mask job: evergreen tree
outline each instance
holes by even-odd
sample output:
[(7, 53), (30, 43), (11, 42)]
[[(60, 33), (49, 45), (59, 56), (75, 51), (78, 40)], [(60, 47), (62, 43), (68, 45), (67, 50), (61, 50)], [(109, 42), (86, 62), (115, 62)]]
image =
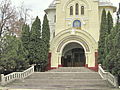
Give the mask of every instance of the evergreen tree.
[[(112, 54), (114, 54), (112, 55), (112, 59), (109, 61), (112, 62), (112, 68), (111, 67), (109, 67), (109, 70), (113, 74), (118, 77), (119, 83), (120, 84), (120, 22), (117, 22), (116, 26), (115, 27), (116, 34), (114, 40), (113, 41), (114, 48), (113, 47)], [(119, 19), (119, 18), (118, 18)], [(118, 21), (119, 21), (119, 20)], [(114, 56), (113, 56), (114, 55)]]
[(107, 70), (111, 72), (113, 74), (118, 77), (119, 85), (120, 83), (120, 44), (119, 46), (120, 40), (120, 22), (119, 21), (120, 17), (119, 19), (120, 12), (119, 14), (120, 10), (120, 8), (117, 14), (118, 19), (117, 17), (117, 23), (113, 29), (112, 30), (108, 38), (108, 42), (111, 42), (107, 44), (107, 47), (109, 47), (109, 52), (107, 56), (106, 57), (107, 62), (106, 63)]
[(107, 29), (105, 41), (105, 45), (104, 52), (105, 52), (104, 55), (105, 59), (103, 63), (106, 68), (108, 68), (108, 62), (109, 62), (108, 58), (110, 58), (109, 55), (110, 52), (113, 46), (112, 45), (112, 39), (114, 39), (110, 37), (113, 37), (111, 35), (111, 31), (113, 27), (113, 20), (112, 16), (110, 12), (108, 12), (107, 17)]
[(48, 60), (48, 56), (50, 44), (50, 32), (49, 23), (47, 17), (47, 15), (45, 14), (42, 27), (42, 40), (44, 43), (43, 47), (44, 45), (44, 49), (43, 53), (44, 51), (44, 56), (45, 56), (43, 60)]
[(113, 19), (111, 14), (110, 11), (109, 11), (107, 15), (107, 31), (108, 29), (107, 34), (109, 35), (111, 32), (112, 27), (113, 29)]
[(22, 32), (21, 39), (23, 45), (26, 50), (29, 50), (29, 46), (30, 36), (30, 30), (29, 25), (25, 24), (24, 24), (22, 28)]
[(31, 64), (35, 63), (33, 64), (35, 64), (39, 62), (40, 62), (42, 54), (41, 51), (42, 53), (41, 48), (42, 48), (41, 45), (41, 23), (39, 17), (38, 19), (38, 15), (32, 25), (30, 33), (30, 38), (29, 49), (30, 47), (29, 53), (30, 57), (29, 55), (30, 63)]
[(106, 12), (104, 8), (102, 12), (101, 22), (100, 31), (100, 35), (98, 45), (98, 51), (99, 55), (98, 60), (99, 58), (99, 63), (103, 64), (103, 62), (105, 59), (104, 53), (105, 54), (104, 50), (105, 46), (105, 41), (107, 29), (107, 25)]
[(106, 40), (107, 44), (106, 42), (106, 46), (105, 49), (107, 53), (106, 56), (105, 60), (104, 65), (108, 71), (111, 71), (114, 64), (113, 64), (116, 54), (115, 48), (114, 43), (115, 45), (115, 39), (114, 41), (117, 31), (116, 27), (115, 27), (110, 31), (113, 32), (109, 35), (108, 36)]
[(29, 59), (29, 50), (31, 49), (29, 49), (30, 35), (30, 30), (29, 25), (25, 24), (24, 24), (22, 28), (21, 41), (22, 44), (24, 49), (23, 50), (27, 51), (27, 56), (25, 56), (27, 62)]
[(9, 34), (7, 35), (5, 35), (3, 42), (2, 40), (3, 45), (2, 43), (2, 49), (0, 61), (0, 67), (1, 67), (8, 72), (14, 71), (18, 70), (16, 71), (20, 71), (20, 69), (26, 69), (28, 66), (28, 64), (26, 60), (25, 59), (25, 58), (27, 54), (27, 53), (23, 48), (21, 41), (19, 40), (20, 39), (15, 37), (17, 36), (12, 36)]
[(0, 65), (3, 69), (7, 71), (11, 71), (11, 70), (15, 69), (16, 65), (15, 61), (17, 57), (17, 52), (16, 54), (17, 46), (17, 41), (15, 36), (6, 35), (4, 40), (3, 43), (4, 43), (2, 47), (2, 51), (0, 61)]
[(16, 70), (14, 71), (19, 71), (27, 69), (29, 65), (29, 62), (27, 56), (28, 56), (28, 52), (24, 47), (21, 40), (18, 40), (18, 48), (16, 52), (17, 53), (17, 57), (15, 61), (16, 63), (16, 69), (15, 67)]

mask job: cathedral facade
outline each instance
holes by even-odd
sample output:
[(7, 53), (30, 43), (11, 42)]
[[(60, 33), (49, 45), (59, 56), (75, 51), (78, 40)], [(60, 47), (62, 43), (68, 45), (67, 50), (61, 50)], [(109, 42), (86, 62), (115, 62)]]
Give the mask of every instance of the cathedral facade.
[(98, 47), (99, 35), (102, 10), (105, 9), (107, 12), (110, 11), (112, 15), (116, 10), (116, 9), (109, 0), (54, 0), (50, 5), (45, 11), (48, 17), (50, 28), (51, 39), (50, 40), (50, 46), (49, 65), (50, 69), (54, 69), (60, 67), (85, 67), (89, 68), (93, 70), (97, 70), (98, 64), (97, 57), (98, 59)]

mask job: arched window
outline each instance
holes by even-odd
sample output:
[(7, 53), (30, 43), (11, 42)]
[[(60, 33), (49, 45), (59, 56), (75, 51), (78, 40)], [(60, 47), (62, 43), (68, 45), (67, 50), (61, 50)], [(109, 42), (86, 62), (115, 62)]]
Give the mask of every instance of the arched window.
[(84, 15), (84, 6), (81, 6), (81, 15)]
[(56, 15), (54, 15), (54, 23), (56, 23)]
[(71, 6), (70, 9), (70, 15), (73, 15), (73, 6)]
[(79, 20), (75, 20), (73, 23), (73, 27), (77, 28), (81, 27), (81, 22)]
[(79, 5), (80, 4), (76, 3), (75, 8), (76, 10), (75, 11), (76, 15), (79, 15)]

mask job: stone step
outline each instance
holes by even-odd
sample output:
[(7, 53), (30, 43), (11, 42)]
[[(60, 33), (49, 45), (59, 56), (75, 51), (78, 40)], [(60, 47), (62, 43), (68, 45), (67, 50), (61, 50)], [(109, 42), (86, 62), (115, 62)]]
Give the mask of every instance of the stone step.
[(48, 73), (35, 73), (27, 78), (30, 79), (28, 78), (33, 79), (44, 79), (42, 78), (47, 79), (66, 79), (64, 78), (69, 79), (101, 79), (100, 75), (96, 72), (92, 73), (66, 73), (68, 72), (60, 73), (56, 72), (50, 73), (46, 72)]
[(76, 90), (84, 89), (85, 90), (85, 89), (92, 90), (97, 90), (95, 89), (102, 90), (112, 90), (112, 88), (115, 89), (113, 87), (109, 87), (106, 85), (100, 85), (102, 84), (94, 85), (81, 85), (67, 84), (68, 85), (64, 84), (65, 85), (59, 84), (54, 84), (50, 85), (46, 83), (45, 85), (40, 84), (42, 85), (38, 84), (17, 84), (17, 86), (13, 84), (11, 87), (14, 88), (22, 88), (33, 89), (37, 89), (42, 90), (40, 89), (45, 89), (54, 90), (52, 89), (59, 90), (67, 90), (71, 89)]
[(50, 70), (47, 72), (95, 72), (91, 70), (84, 67), (61, 67), (57, 69)]
[(21, 81), (17, 82), (19, 81), (17, 81), (12, 84), (15, 85), (22, 85), (23, 83), (27, 85), (27, 84), (32, 85), (45, 85), (47, 82), (47, 85), (55, 85), (53, 84), (58, 85), (72, 85), (70, 84), (75, 85), (103, 85), (108, 86), (108, 82), (104, 80), (94, 80), (92, 79), (88, 81), (87, 79), (82, 79), (84, 80), (78, 79), (80, 80), (76, 79), (77, 80), (73, 79), (67, 79), (63, 80), (65, 79), (60, 80), (58, 79), (53, 79), (55, 80), (51, 79), (48, 80), (46, 79), (39, 80), (35, 79), (37, 80), (31, 79), (27, 79), (24, 81), (25, 80)]
[(36, 72), (34, 73), (30, 76), (25, 79), (21, 80), (17, 80), (12, 83), (11, 83), (5, 86), (9, 89), (11, 88), (16, 90), (18, 89), (22, 90), (20, 89), (29, 89), (29, 90), (31, 89), (36, 90), (34, 89), (43, 90), (114, 90), (114, 87), (109, 83), (105, 80), (102, 79), (98, 73), (83, 67), (74, 67), (76, 68), (69, 67), (65, 68), (67, 67), (64, 67), (57, 69), (46, 72)]

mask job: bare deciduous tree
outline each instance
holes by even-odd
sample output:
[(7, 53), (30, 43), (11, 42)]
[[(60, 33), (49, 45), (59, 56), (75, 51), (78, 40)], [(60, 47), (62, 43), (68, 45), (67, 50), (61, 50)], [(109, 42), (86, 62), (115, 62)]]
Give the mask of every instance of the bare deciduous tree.
[(5, 32), (9, 30), (10, 27), (11, 29), (14, 25), (17, 18), (16, 15), (17, 17), (15, 7), (12, 7), (11, 1), (9, 0), (2, 0), (0, 4), (0, 38), (1, 36), (4, 32)]
[(30, 14), (28, 13), (32, 11), (31, 9), (27, 8), (26, 7), (25, 9), (24, 2), (22, 2), (20, 7), (18, 7), (18, 11), (20, 19), (23, 19), (25, 23), (31, 18)]

